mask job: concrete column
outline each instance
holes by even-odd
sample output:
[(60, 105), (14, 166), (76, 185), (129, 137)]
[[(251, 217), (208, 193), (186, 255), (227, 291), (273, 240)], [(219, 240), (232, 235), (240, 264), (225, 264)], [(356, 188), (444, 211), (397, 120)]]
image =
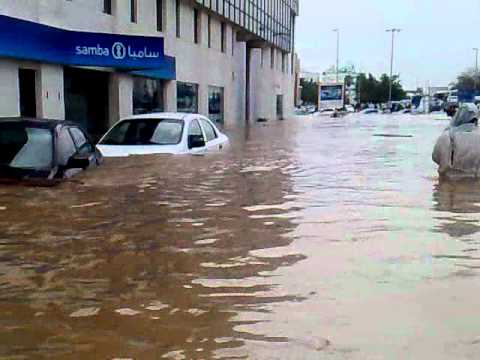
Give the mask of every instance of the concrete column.
[(234, 64), (232, 79), (234, 97), (232, 97), (232, 101), (234, 101), (235, 122), (238, 124), (245, 124), (246, 118), (246, 104), (246, 57), (246, 42), (239, 42), (235, 41), (235, 55), (233, 60)]
[(198, 110), (199, 114), (201, 114), (205, 116), (208, 116), (208, 84), (204, 83), (203, 84), (199, 84), (198, 91)]
[(170, 81), (165, 81), (164, 84), (164, 107), (166, 112), (176, 112), (177, 110), (177, 83), (174, 79)]
[(133, 115), (133, 78), (128, 75), (116, 73), (112, 73), (110, 76), (109, 87), (109, 125), (111, 126), (121, 119)]
[(0, 116), (5, 117), (14, 116), (12, 117), (20, 116), (19, 76), (18, 73), (19, 69), (18, 65), (13, 61), (0, 59)]
[(260, 118), (265, 118), (266, 116), (262, 112), (262, 107), (261, 105), (262, 99), (266, 94), (263, 92), (262, 85), (263, 76), (262, 76), (260, 63), (261, 59), (261, 49), (255, 48), (251, 48), (250, 69), (250, 94), (247, 95), (250, 97), (250, 122), (256, 122)]
[(64, 88), (64, 77), (63, 66), (55, 65), (41, 64), (37, 71), (37, 113), (38, 117), (52, 119), (65, 120)]

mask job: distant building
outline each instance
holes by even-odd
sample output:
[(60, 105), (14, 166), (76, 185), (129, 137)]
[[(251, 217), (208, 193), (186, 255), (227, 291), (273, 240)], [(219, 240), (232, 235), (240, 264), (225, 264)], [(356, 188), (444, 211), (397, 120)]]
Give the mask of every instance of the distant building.
[(434, 95), (438, 93), (448, 93), (450, 90), (448, 86), (430, 86), (432, 87), (427, 87), (425, 93), (429, 95)]
[[(338, 76), (338, 83), (344, 83), (346, 78), (350, 76), (353, 80), (357, 78), (358, 74), (353, 64), (348, 64), (342, 67), (339, 67)], [(321, 80), (322, 84), (332, 84), (337, 83), (337, 74), (335, 66), (332, 66), (322, 73)]]
[(301, 99), (301, 82), (300, 84), (301, 76), (301, 65), (300, 60), (297, 53), (296, 55), (295, 53), (295, 95), (294, 93), (295, 105), (296, 107), (300, 106), (302, 102)]
[(312, 81), (318, 83), (321, 81), (322, 74), (317, 72), (315, 72), (301, 71), (300, 76), (301, 79), (305, 81)]

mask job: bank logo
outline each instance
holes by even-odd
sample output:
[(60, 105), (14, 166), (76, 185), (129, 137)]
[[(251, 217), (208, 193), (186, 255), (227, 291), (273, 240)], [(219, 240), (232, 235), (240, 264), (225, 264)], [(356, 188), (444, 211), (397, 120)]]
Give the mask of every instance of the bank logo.
[(124, 59), (125, 58), (127, 54), (127, 50), (124, 44), (120, 42), (117, 42), (113, 44), (112, 49), (112, 55), (115, 59), (120, 60)]

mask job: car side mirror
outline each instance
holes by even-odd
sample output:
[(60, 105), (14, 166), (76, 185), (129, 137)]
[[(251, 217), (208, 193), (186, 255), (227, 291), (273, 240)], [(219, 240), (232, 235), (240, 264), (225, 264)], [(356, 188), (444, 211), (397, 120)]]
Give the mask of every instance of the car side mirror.
[(204, 147), (206, 144), (204, 139), (202, 135), (189, 135), (188, 138), (188, 145), (189, 149), (198, 148)]
[(90, 166), (90, 161), (88, 157), (83, 156), (79, 155), (73, 155), (68, 161), (66, 167), (69, 169), (85, 169)]

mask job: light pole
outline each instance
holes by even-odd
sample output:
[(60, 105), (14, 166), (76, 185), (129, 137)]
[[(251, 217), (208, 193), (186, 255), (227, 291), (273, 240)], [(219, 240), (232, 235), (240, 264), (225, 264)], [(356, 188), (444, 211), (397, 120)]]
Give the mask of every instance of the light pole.
[(478, 62), (479, 48), (473, 48), (473, 49), (475, 53), (475, 73), (478, 73)]
[(386, 30), (386, 32), (391, 32), (392, 34), (391, 56), (390, 69), (390, 76), (389, 95), (389, 105), (390, 111), (392, 108), (392, 96), (393, 76), (393, 71), (394, 51), (394, 47), (395, 33), (401, 31), (401, 29), (394, 28)]
[(336, 83), (340, 82), (339, 81), (339, 55), (340, 37), (340, 30), (337, 28), (332, 30), (334, 31), (332, 32), (336, 32), (337, 36), (337, 40), (336, 57)]

